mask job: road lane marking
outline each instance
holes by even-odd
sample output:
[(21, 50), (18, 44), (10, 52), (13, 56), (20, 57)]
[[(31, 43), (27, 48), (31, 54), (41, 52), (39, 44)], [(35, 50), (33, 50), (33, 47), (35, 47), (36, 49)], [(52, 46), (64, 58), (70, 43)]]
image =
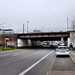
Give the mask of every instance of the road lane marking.
[[(0, 63), (8, 61), (13, 59), (19, 56), (22, 56), (20, 55), (16, 55), (18, 56), (13, 56), (12, 58), (1, 61), (0, 62)], [(38, 52), (31, 54), (33, 55), (28, 55), (27, 57), (34, 55), (42, 51), (38, 51)]]
[(35, 63), (25, 70), (18, 75), (24, 75), (25, 74), (35, 66), (48, 56), (53, 52), (55, 51), (52, 51), (46, 55)]

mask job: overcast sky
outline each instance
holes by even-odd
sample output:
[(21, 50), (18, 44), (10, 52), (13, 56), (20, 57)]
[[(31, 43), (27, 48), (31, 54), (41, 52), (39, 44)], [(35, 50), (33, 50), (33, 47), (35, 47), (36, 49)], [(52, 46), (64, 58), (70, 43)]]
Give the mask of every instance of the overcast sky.
[(26, 26), (27, 28), (26, 20), (30, 21), (29, 22), (28, 26), (29, 28), (29, 30), (36, 29), (42, 29), (49, 28), (62, 27), (66, 27), (67, 25), (67, 16), (69, 19), (69, 25), (71, 25), (71, 23), (75, 16), (75, 0), (0, 0), (0, 24), (3, 24), (5, 28), (6, 27), (13, 28), (13, 29), (18, 31), (22, 30), (22, 25), (25, 24), (25, 33), (26, 31)]

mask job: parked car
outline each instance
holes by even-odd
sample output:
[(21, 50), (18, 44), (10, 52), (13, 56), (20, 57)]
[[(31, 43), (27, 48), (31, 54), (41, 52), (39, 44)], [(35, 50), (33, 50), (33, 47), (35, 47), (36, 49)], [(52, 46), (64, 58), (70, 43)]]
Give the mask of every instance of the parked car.
[(69, 48), (68, 50), (67, 46), (58, 46), (58, 48), (56, 50), (56, 56), (61, 55), (68, 55), (69, 57)]

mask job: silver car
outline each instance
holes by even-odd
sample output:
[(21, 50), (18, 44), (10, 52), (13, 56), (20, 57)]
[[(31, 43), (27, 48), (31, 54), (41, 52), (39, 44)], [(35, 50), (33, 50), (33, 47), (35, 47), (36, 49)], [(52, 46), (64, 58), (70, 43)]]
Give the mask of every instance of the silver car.
[(61, 55), (69, 55), (69, 48), (68, 50), (67, 46), (58, 46), (58, 48), (56, 50), (56, 56)]

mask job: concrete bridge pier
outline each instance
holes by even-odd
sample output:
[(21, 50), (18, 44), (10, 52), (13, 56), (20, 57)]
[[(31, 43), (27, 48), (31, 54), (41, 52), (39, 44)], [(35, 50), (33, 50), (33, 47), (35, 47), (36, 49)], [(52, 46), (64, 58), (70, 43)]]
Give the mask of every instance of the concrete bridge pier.
[(36, 46), (37, 45), (37, 41), (33, 41), (33, 39), (31, 42), (32, 46)]
[(72, 44), (75, 49), (75, 31), (70, 31), (70, 37), (68, 37), (68, 48), (70, 45), (71, 42)]
[(70, 45), (70, 37), (68, 37), (67, 42), (67, 47), (71, 46)]
[(36, 46), (37, 45), (37, 41), (32, 40), (28, 39), (27, 42), (27, 46)]
[(73, 37), (70, 38), (70, 44), (71, 42), (74, 48), (75, 46), (75, 37), (71, 38)]
[(67, 41), (67, 46), (69, 47), (71, 43), (72, 43), (72, 44), (75, 49), (75, 38), (69, 37)]
[(27, 46), (36, 46), (37, 45), (37, 41), (32, 40), (28, 39), (27, 42)]
[(17, 42), (17, 46), (19, 47), (23, 47), (27, 46), (27, 40), (23, 39), (18, 39)]
[(27, 46), (32, 46), (32, 42), (29, 38), (27, 41)]
[(25, 40), (27, 39), (18, 39), (17, 42), (17, 46), (19, 47), (23, 47), (32, 46), (36, 46), (37, 45), (37, 41), (34, 41), (29, 39)]

